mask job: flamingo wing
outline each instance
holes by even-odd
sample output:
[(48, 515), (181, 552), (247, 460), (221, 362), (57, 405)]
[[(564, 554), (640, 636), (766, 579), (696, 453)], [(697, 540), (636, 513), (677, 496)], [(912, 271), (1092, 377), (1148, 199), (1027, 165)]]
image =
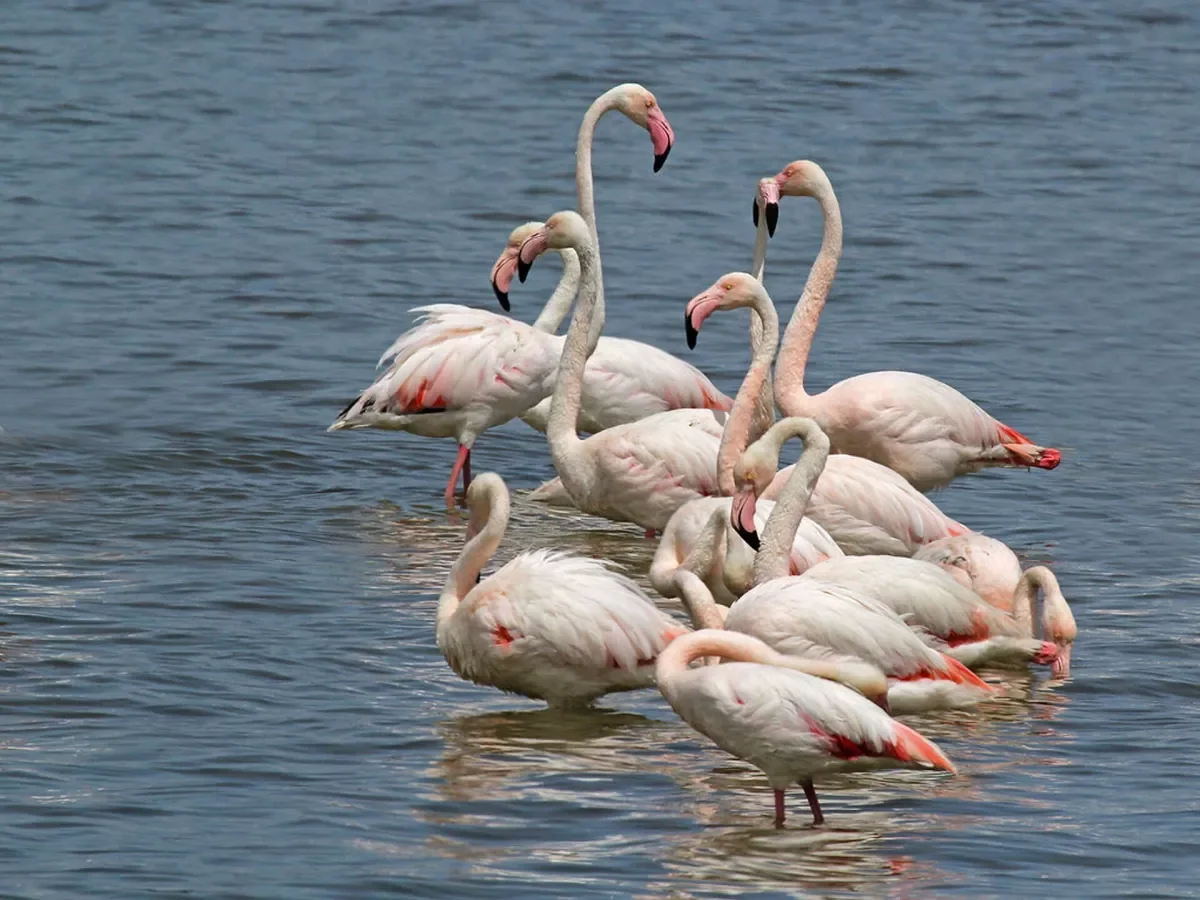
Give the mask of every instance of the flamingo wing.
[(449, 304), (438, 304), (415, 309), (420, 315), (416, 326), (400, 336), (381, 357), (380, 364), (391, 362), (371, 386), (344, 410), (333, 427), (377, 427), (406, 429), (424, 415), (451, 412), (470, 415), (479, 420), (480, 430), (508, 421), (547, 395), (552, 389), (561, 341), (516, 321), (481, 310)]

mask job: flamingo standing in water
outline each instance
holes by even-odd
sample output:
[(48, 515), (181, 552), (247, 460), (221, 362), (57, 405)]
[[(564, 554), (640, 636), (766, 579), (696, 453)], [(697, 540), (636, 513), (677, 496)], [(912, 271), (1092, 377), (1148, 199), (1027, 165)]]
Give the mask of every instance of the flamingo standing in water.
[[(723, 749), (763, 770), (774, 792), (776, 828), (785, 823), (785, 790), (798, 781), (806, 795), (815, 826), (825, 822), (812, 779), (830, 772), (902, 766), (935, 768), (954, 773), (956, 768), (934, 743), (891, 717), (866, 697), (884, 698), (888, 685), (881, 672), (863, 663), (786, 657), (752, 636), (717, 630), (701, 630), (678, 638), (659, 655), (655, 670), (660, 691), (680, 717)], [(692, 661), (705, 657), (717, 657), (730, 661), (720, 666), (690, 667)], [(681, 569), (682, 580), (692, 574)]]
[(1019, 466), (1054, 469), (1062, 459), (1059, 450), (1040, 447), (1015, 430), (999, 422), (954, 388), (921, 374), (893, 371), (866, 373), (839, 382), (820, 394), (809, 395), (804, 386), (805, 369), (818, 321), (833, 282), (842, 249), (842, 224), (838, 202), (828, 177), (818, 164), (804, 160), (791, 163), (775, 177), (770, 198), (776, 207), (781, 195), (814, 197), (820, 206), (825, 220), (822, 245), (786, 331), (778, 359), (775, 376), (776, 401), (786, 416), (809, 416), (818, 422), (837, 451), (868, 458), (895, 470), (921, 491), (945, 485), (958, 476), (992, 466)]
[(595, 243), (583, 218), (571, 210), (551, 215), (543, 229), (526, 240), (519, 253), (519, 277), (524, 277), (535, 258), (548, 249), (573, 248), (581, 263), (583, 285), (563, 347), (547, 429), (552, 459), (563, 485), (578, 510), (611, 519), (636, 523), (646, 530), (648, 538), (665, 527), (672, 513), (690, 499), (716, 494), (716, 458), (726, 413), (718, 411), (686, 409), (664, 412), (581, 439), (576, 429), (585, 365), (598, 340), (604, 316), (603, 286)]
[(598, 561), (545, 550), (524, 552), (481, 581), (480, 570), (502, 542), (509, 518), (510, 498), (503, 480), (495, 473), (484, 473), (473, 482), (466, 494), (471, 513), (467, 542), (449, 574), (437, 608), (437, 644), (452, 669), (463, 679), (544, 701), (553, 706), (584, 705), (605, 694), (653, 686), (655, 661), (664, 648), (687, 629), (661, 610), (627, 577), (617, 574)]
[[(329, 430), (366, 427), (400, 430), (431, 437), (453, 437), (460, 445), (445, 493), (446, 506), (452, 506), (458, 478), (461, 472), (465, 491), (470, 481), (470, 450), (481, 432), (521, 415), (548, 395), (552, 386), (558, 353), (555, 344), (542, 340), (543, 333), (508, 318), (456, 305), (440, 304), (417, 309), (426, 317), (417, 327), (400, 336), (379, 362), (392, 359), (392, 364), (371, 386), (345, 408)], [(673, 144), (674, 133), (651, 93), (639, 84), (623, 84), (606, 92), (590, 106), (579, 132), (576, 179), (579, 205), (595, 236), (591, 157), (591, 145), (597, 120), (610, 109), (618, 110), (650, 133), (655, 156), (654, 171), (660, 169)], [(557, 309), (568, 306), (578, 279), (568, 259), (558, 288), (544, 312), (543, 328)]]
[[(669, 410), (695, 408), (727, 411), (733, 403), (699, 369), (654, 346), (639, 341), (601, 336), (595, 351), (587, 361), (577, 430), (592, 433)], [(504, 309), (509, 310), (508, 291), (518, 267), (517, 256), (521, 243), (543, 223), (529, 223), (516, 231), (492, 269), (492, 286)], [(562, 304), (547, 303), (533, 326), (552, 335), (565, 317), (574, 298), (570, 295)], [(523, 421), (542, 432), (546, 430), (550, 401), (549, 396), (519, 416)], [(578, 272), (578, 261), (572, 249), (558, 251)]]

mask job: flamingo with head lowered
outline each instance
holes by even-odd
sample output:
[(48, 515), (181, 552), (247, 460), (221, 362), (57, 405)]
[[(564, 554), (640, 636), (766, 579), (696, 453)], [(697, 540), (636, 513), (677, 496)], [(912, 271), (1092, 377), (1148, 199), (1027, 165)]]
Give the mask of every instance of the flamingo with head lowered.
[(769, 211), (784, 196), (810, 196), (817, 200), (824, 217), (824, 235), (821, 247), (786, 331), (775, 371), (776, 401), (785, 415), (812, 417), (828, 435), (835, 451), (868, 458), (895, 470), (921, 491), (945, 485), (954, 478), (986, 467), (1009, 466), (1054, 469), (1062, 459), (1059, 450), (1039, 446), (1020, 433), (995, 419), (957, 390), (928, 376), (900, 371), (871, 372), (846, 379), (818, 394), (810, 395), (803, 384), (807, 362), (818, 322), (834, 279), (842, 250), (842, 224), (839, 205), (828, 177), (818, 164), (802, 159), (786, 166), (767, 187)]
[(501, 544), (509, 519), (510, 500), (506, 485), (496, 473), (484, 473), (473, 482), (466, 495), (471, 514), (466, 543), (445, 584), (437, 610), (437, 644), (452, 669), (464, 679), (560, 706), (582, 706), (605, 694), (654, 686), (654, 662), (664, 648), (687, 629), (661, 610), (631, 581), (598, 561), (546, 550), (525, 551), (484, 579), (479, 572)]
[[(680, 717), (723, 749), (763, 770), (774, 792), (776, 828), (785, 823), (785, 790), (799, 781), (810, 806), (815, 826), (825, 822), (812, 779), (831, 772), (904, 766), (940, 769), (954, 774), (956, 768), (934, 743), (892, 718), (872, 701), (886, 704), (887, 681), (878, 670), (861, 662), (784, 656), (752, 636), (719, 630), (700, 630), (676, 639), (657, 658), (656, 673), (659, 690)], [(688, 570), (680, 570), (681, 590), (693, 589), (699, 582)], [(727, 660), (723, 665), (691, 667), (693, 661), (709, 656)]]
[[(526, 412), (550, 394), (561, 344), (550, 339), (548, 323), (557, 315), (560, 322), (578, 285), (578, 270), (567, 257), (564, 261), (564, 275), (535, 329), (505, 317), (458, 305), (438, 304), (416, 309), (425, 319), (397, 339), (379, 362), (391, 360), (389, 368), (341, 412), (329, 430), (369, 427), (404, 431), (428, 437), (453, 437), (459, 449), (444, 493), (447, 506), (453, 505), (456, 485), (461, 473), (465, 490), (470, 482), (470, 451), (479, 434)], [(675, 135), (652, 94), (639, 84), (623, 84), (606, 92), (589, 107), (579, 133), (576, 176), (579, 205), (595, 236), (591, 159), (591, 145), (596, 123), (607, 112), (615, 109), (651, 134), (654, 153), (654, 170), (658, 172), (670, 151)]]

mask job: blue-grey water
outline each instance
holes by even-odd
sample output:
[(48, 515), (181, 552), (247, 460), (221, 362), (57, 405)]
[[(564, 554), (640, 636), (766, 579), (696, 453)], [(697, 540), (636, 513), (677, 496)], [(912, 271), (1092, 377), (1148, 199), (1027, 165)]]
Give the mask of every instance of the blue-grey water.
[[(1198, 421), (1193, 404), (1200, 367), (1200, 12), (1190, 0), (1006, 3), (864, 1), (846, 4), (429, 2), (402, 0), (11, 2), (0, 16), (0, 897), (377, 897), (1195, 896), (1200, 815), (1194, 777), (1200, 746)], [(817, 338), (809, 382), (819, 387), (860, 371), (906, 367), (950, 381), (1006, 422), (1065, 453), (1057, 471), (990, 473), (958, 481), (936, 498), (949, 513), (1055, 568), (1082, 630), (1069, 683), (1009, 677), (1004, 698), (976, 711), (916, 720), (961, 766), (957, 778), (898, 772), (826, 780), (827, 828), (808, 829), (796, 796), (793, 827), (775, 832), (764, 779), (688, 730), (653, 692), (615, 697), (594, 714), (563, 715), (456, 679), (434, 647), (434, 600), (465, 528), (439, 504), (454, 445), (401, 434), (324, 432), (419, 304), (442, 300), (493, 308), (487, 273), (512, 225), (573, 205), (573, 138), (586, 104), (611, 85), (632, 79), (655, 91), (679, 138), (666, 168), (653, 176), (649, 137), (617, 115), (603, 120), (594, 153), (611, 334), (640, 337), (695, 361), (731, 392), (747, 359), (743, 316), (715, 317), (689, 355), (680, 324), (683, 302), (726, 271), (749, 266), (753, 184), (798, 157), (820, 161), (839, 192), (847, 228), (844, 261)], [(550, 544), (613, 558), (643, 574), (653, 547), (634, 530), (519, 504), (504, 554)], [(767, 286), (789, 312), (821, 236), (815, 203), (787, 200), (771, 250)], [(479, 441), (473, 461), (523, 492), (553, 472), (541, 436), (513, 422)], [(515, 314), (530, 321), (556, 276), (549, 262), (513, 290)]]

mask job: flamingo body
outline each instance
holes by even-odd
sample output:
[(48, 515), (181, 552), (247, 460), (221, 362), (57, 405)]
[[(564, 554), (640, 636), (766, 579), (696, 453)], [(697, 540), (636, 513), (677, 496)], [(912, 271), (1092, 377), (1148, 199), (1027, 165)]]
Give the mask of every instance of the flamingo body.
[(963, 665), (927, 645), (897, 614), (876, 600), (838, 584), (806, 576), (779, 578), (757, 585), (733, 604), (725, 620), (726, 629), (755, 636), (782, 654), (800, 657), (857, 659), (877, 667), (889, 677), (888, 699), (894, 713), (906, 713), (971, 706), (990, 695), (990, 688)]
[(989, 604), (1011, 614), (1014, 608), (1014, 593), (1022, 574), (1020, 563), (1015, 553), (1001, 541), (976, 532), (940, 539), (919, 548), (913, 557), (939, 565), (958, 581), (973, 590)]
[[(845, 454), (830, 455), (810, 498), (805, 514), (822, 525), (847, 555), (876, 554), (910, 556), (928, 542), (967, 533), (969, 529), (943, 513), (933, 502), (892, 469), (863, 457)], [(780, 471), (761, 496), (774, 500), (782, 491), (794, 467), (788, 466)]]

